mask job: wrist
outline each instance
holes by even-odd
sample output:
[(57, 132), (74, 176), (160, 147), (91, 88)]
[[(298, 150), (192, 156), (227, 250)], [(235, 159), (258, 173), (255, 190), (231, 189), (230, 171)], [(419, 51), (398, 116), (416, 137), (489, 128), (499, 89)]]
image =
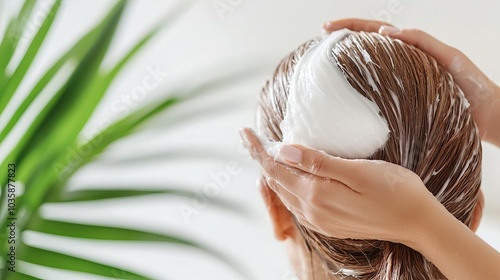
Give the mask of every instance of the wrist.
[(415, 216), (411, 222), (410, 220), (411, 225), (407, 235), (402, 243), (407, 246), (421, 253), (427, 251), (428, 246), (433, 244), (433, 240), (438, 236), (446, 234), (446, 226), (442, 226), (451, 224), (449, 223), (459, 222), (452, 214), (448, 212), (446, 208), (429, 192), (427, 196), (420, 205), (420, 211), (416, 212)]
[(419, 234), (414, 236), (414, 241), (406, 243), (406, 245), (421, 253), (424, 257), (432, 263), (445, 275), (447, 279), (465, 280), (472, 279), (499, 279), (500, 269), (498, 265), (500, 262), (500, 254), (480, 238), (471, 230), (447, 211), (443, 206), (434, 208), (434, 213), (430, 212), (424, 217), (427, 221), (422, 223), (420, 227)]

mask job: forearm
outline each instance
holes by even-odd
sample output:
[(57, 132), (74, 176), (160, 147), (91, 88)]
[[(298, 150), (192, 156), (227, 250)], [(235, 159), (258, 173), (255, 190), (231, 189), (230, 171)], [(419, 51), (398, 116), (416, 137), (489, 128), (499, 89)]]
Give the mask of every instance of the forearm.
[[(439, 206), (434, 207), (437, 211), (430, 211), (428, 217), (425, 227), (421, 230), (419, 236), (408, 243), (407, 245), (420, 252), (430, 261), (450, 280), (489, 279), (500, 279), (500, 253), (490, 246), (463, 224), (455, 218), (443, 207), (439, 203)], [(441, 209), (437, 209), (440, 205)]]

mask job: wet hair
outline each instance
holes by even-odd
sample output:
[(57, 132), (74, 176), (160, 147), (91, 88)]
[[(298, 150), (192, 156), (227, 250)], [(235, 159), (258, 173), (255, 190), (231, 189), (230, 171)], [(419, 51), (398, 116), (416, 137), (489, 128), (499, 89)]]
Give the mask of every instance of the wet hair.
[[(387, 161), (403, 166), (419, 175), (428, 189), (449, 212), (470, 228), (474, 208), (477, 202), (481, 179), (481, 145), (476, 125), (473, 121), (465, 97), (450, 75), (430, 56), (414, 47), (400, 41), (374, 33), (354, 32), (341, 40), (331, 49), (332, 63), (339, 67), (348, 83), (362, 95), (376, 104), (380, 109), (380, 113), (387, 121), (390, 131), (386, 144), (369, 158)], [(446, 279), (437, 268), (418, 252), (401, 244), (377, 240), (339, 239), (322, 235), (296, 222), (312, 254), (317, 254), (327, 272), (343, 279), (403, 280), (408, 279)], [(263, 137), (272, 141), (282, 141), (280, 124), (285, 114), (290, 85), (296, 64), (307, 50), (322, 40), (318, 37), (303, 44), (281, 61), (276, 69), (272, 78), (265, 83), (259, 98), (257, 113), (257, 131)]]

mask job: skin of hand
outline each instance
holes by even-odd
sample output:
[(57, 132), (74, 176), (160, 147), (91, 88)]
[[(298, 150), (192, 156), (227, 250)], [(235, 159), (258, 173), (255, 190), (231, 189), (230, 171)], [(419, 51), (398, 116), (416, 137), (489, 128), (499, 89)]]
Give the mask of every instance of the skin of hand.
[(241, 131), (242, 140), (252, 156), (261, 164), (267, 185), (280, 197), (282, 202), (296, 217), (301, 224), (322, 234), (339, 238), (373, 239), (390, 240), (394, 242), (405, 243), (416, 238), (423, 218), (422, 211), (428, 205), (436, 204), (441, 205), (427, 189), (416, 174), (400, 166), (383, 161), (349, 160), (332, 156), (317, 150), (298, 145), (285, 145), (280, 148), (277, 161), (269, 155), (256, 134), (250, 129), (246, 128)]
[[(320, 233), (339, 238), (372, 239), (386, 240), (403, 244), (417, 250), (438, 267), (448, 279), (466, 280), (473, 279), (500, 279), (500, 254), (476, 235), (467, 227), (447, 211), (425, 187), (420, 178), (414, 173), (400, 166), (383, 161), (351, 160), (331, 156), (323, 152), (298, 145), (285, 145), (281, 147), (276, 160), (268, 154), (257, 135), (249, 128), (239, 131), (243, 142), (248, 149), (252, 157), (258, 161), (262, 167), (266, 183), (280, 198), (282, 203), (293, 213), (301, 224)], [(475, 216), (481, 216), (482, 203), (475, 209)]]
[(436, 61), (450, 73), (463, 92), (470, 104), (470, 109), (474, 119), (479, 129), (481, 139), (492, 143), (500, 147), (500, 127), (498, 123), (500, 120), (500, 88), (490, 79), (464, 54), (459, 50), (447, 45), (428, 34), (417, 29), (400, 29), (384, 22), (370, 20), (356, 19), (343, 19), (326, 22), (323, 27), (327, 33), (337, 30), (345, 28), (355, 31), (377, 32), (384, 35), (399, 39), (420, 49), (436, 59)]

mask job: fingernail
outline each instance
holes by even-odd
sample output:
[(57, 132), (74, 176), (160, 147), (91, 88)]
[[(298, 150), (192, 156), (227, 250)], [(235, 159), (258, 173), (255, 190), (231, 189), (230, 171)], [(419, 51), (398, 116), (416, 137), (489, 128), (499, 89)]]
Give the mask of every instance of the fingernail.
[(385, 25), (379, 28), (378, 33), (382, 35), (395, 35), (399, 33), (401, 33), (402, 30), (399, 28), (393, 26), (389, 26)]
[(329, 29), (332, 25), (332, 22), (330, 21), (327, 22), (323, 24), (323, 29), (325, 30)]
[(301, 161), (302, 157), (302, 152), (297, 148), (293, 146), (289, 145), (283, 145), (279, 151), (278, 157), (288, 162), (294, 163), (298, 163)]

